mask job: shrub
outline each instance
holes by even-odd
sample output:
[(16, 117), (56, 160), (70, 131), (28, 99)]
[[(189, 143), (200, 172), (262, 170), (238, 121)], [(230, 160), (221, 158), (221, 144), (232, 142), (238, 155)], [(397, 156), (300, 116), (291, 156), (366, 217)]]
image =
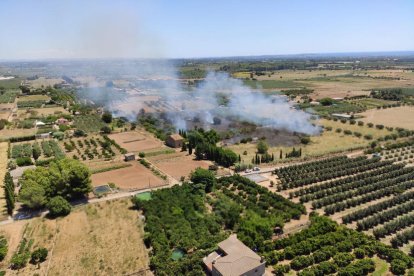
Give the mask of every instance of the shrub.
[(16, 164), (19, 166), (25, 166), (32, 165), (33, 163), (30, 157), (20, 157), (16, 159)]
[(145, 157), (145, 153), (143, 152), (139, 152), (139, 154), (138, 154), (140, 158), (144, 158)]
[(56, 197), (51, 198), (47, 205), (47, 207), (49, 211), (50, 216), (54, 217), (61, 216), (65, 216), (69, 214), (71, 210), (71, 206), (69, 202), (67, 200), (60, 196), (56, 196)]
[(31, 257), (31, 263), (33, 264), (37, 264), (45, 261), (48, 255), (48, 250), (45, 248), (39, 248), (32, 252)]

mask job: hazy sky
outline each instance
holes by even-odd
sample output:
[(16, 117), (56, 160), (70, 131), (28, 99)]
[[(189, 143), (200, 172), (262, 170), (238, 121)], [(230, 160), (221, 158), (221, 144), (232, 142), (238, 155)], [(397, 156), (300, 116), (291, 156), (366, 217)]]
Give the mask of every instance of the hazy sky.
[(383, 1), (379, 0), (354, 1), (278, 0), (233, 1), (227, 0), (175, 0), (129, 1), (79, 0), (75, 1), (39, 0), (0, 0), (0, 59), (84, 58), (133, 57), (201, 57), (276, 54), (383, 51), (414, 50), (414, 1), (410, 0)]

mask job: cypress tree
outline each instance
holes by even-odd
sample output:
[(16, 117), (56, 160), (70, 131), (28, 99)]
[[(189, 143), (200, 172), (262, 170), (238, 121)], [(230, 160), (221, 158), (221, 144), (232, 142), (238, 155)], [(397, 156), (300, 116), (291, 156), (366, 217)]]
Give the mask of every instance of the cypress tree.
[(282, 159), (283, 158), (282, 151), (281, 149), (280, 151), (280, 159)]

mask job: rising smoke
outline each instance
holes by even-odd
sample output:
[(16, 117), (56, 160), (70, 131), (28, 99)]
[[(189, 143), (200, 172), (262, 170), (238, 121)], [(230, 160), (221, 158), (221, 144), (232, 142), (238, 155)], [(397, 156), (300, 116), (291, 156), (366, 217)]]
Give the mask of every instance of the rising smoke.
[[(137, 90), (146, 90), (141, 95), (121, 93), (115, 95), (103, 95), (104, 91), (99, 90), (100, 85), (95, 82), (88, 84), (95, 89), (82, 90), (82, 96), (91, 99), (117, 114), (135, 120), (139, 111), (147, 105), (148, 97), (141, 96), (149, 94), (158, 94), (164, 106), (170, 107), (168, 116), (173, 122), (176, 128), (187, 129), (189, 120), (195, 117), (199, 118), (206, 128), (210, 127), (215, 116), (231, 116), (263, 126), (295, 132), (310, 134), (315, 134), (319, 132), (319, 128), (311, 124), (309, 114), (297, 109), (283, 96), (267, 96), (260, 92), (245, 86), (241, 80), (235, 79), (224, 73), (209, 72), (205, 80), (195, 87), (190, 89), (182, 85), (178, 77), (176, 66), (170, 61), (163, 58), (166, 44), (153, 33), (145, 29), (142, 20), (134, 13), (122, 9), (113, 11), (110, 15), (97, 12), (86, 19), (79, 33), (78, 45), (77, 49), (81, 56), (105, 59), (112, 58), (122, 58), (105, 63), (101, 61), (103, 70), (96, 66), (89, 66), (98, 79), (128, 79)], [(219, 101), (219, 97), (225, 97), (227, 101), (225, 106)], [(141, 57), (141, 60), (127, 60), (130, 56)]]

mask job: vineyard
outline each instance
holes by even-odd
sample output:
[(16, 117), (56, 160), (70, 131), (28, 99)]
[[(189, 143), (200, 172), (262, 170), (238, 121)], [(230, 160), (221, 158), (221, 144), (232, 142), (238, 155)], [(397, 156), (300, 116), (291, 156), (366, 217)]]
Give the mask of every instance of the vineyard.
[(277, 185), (277, 191), (287, 193), (291, 199), (301, 202), (310, 209), (332, 217), (339, 222), (341, 221), (350, 227), (374, 236), (378, 240), (382, 241), (395, 247), (400, 247), (414, 240), (413, 230), (414, 222), (414, 167), (405, 167), (405, 163), (394, 163), (389, 160), (382, 160), (378, 158), (369, 159), (365, 157), (349, 158), (341, 156), (278, 169), (274, 172), (278, 175), (280, 181)]
[(75, 116), (74, 119), (74, 126), (78, 129), (82, 130), (86, 132), (99, 132), (102, 127), (106, 125), (101, 119), (99, 115), (83, 115), (79, 116)]

